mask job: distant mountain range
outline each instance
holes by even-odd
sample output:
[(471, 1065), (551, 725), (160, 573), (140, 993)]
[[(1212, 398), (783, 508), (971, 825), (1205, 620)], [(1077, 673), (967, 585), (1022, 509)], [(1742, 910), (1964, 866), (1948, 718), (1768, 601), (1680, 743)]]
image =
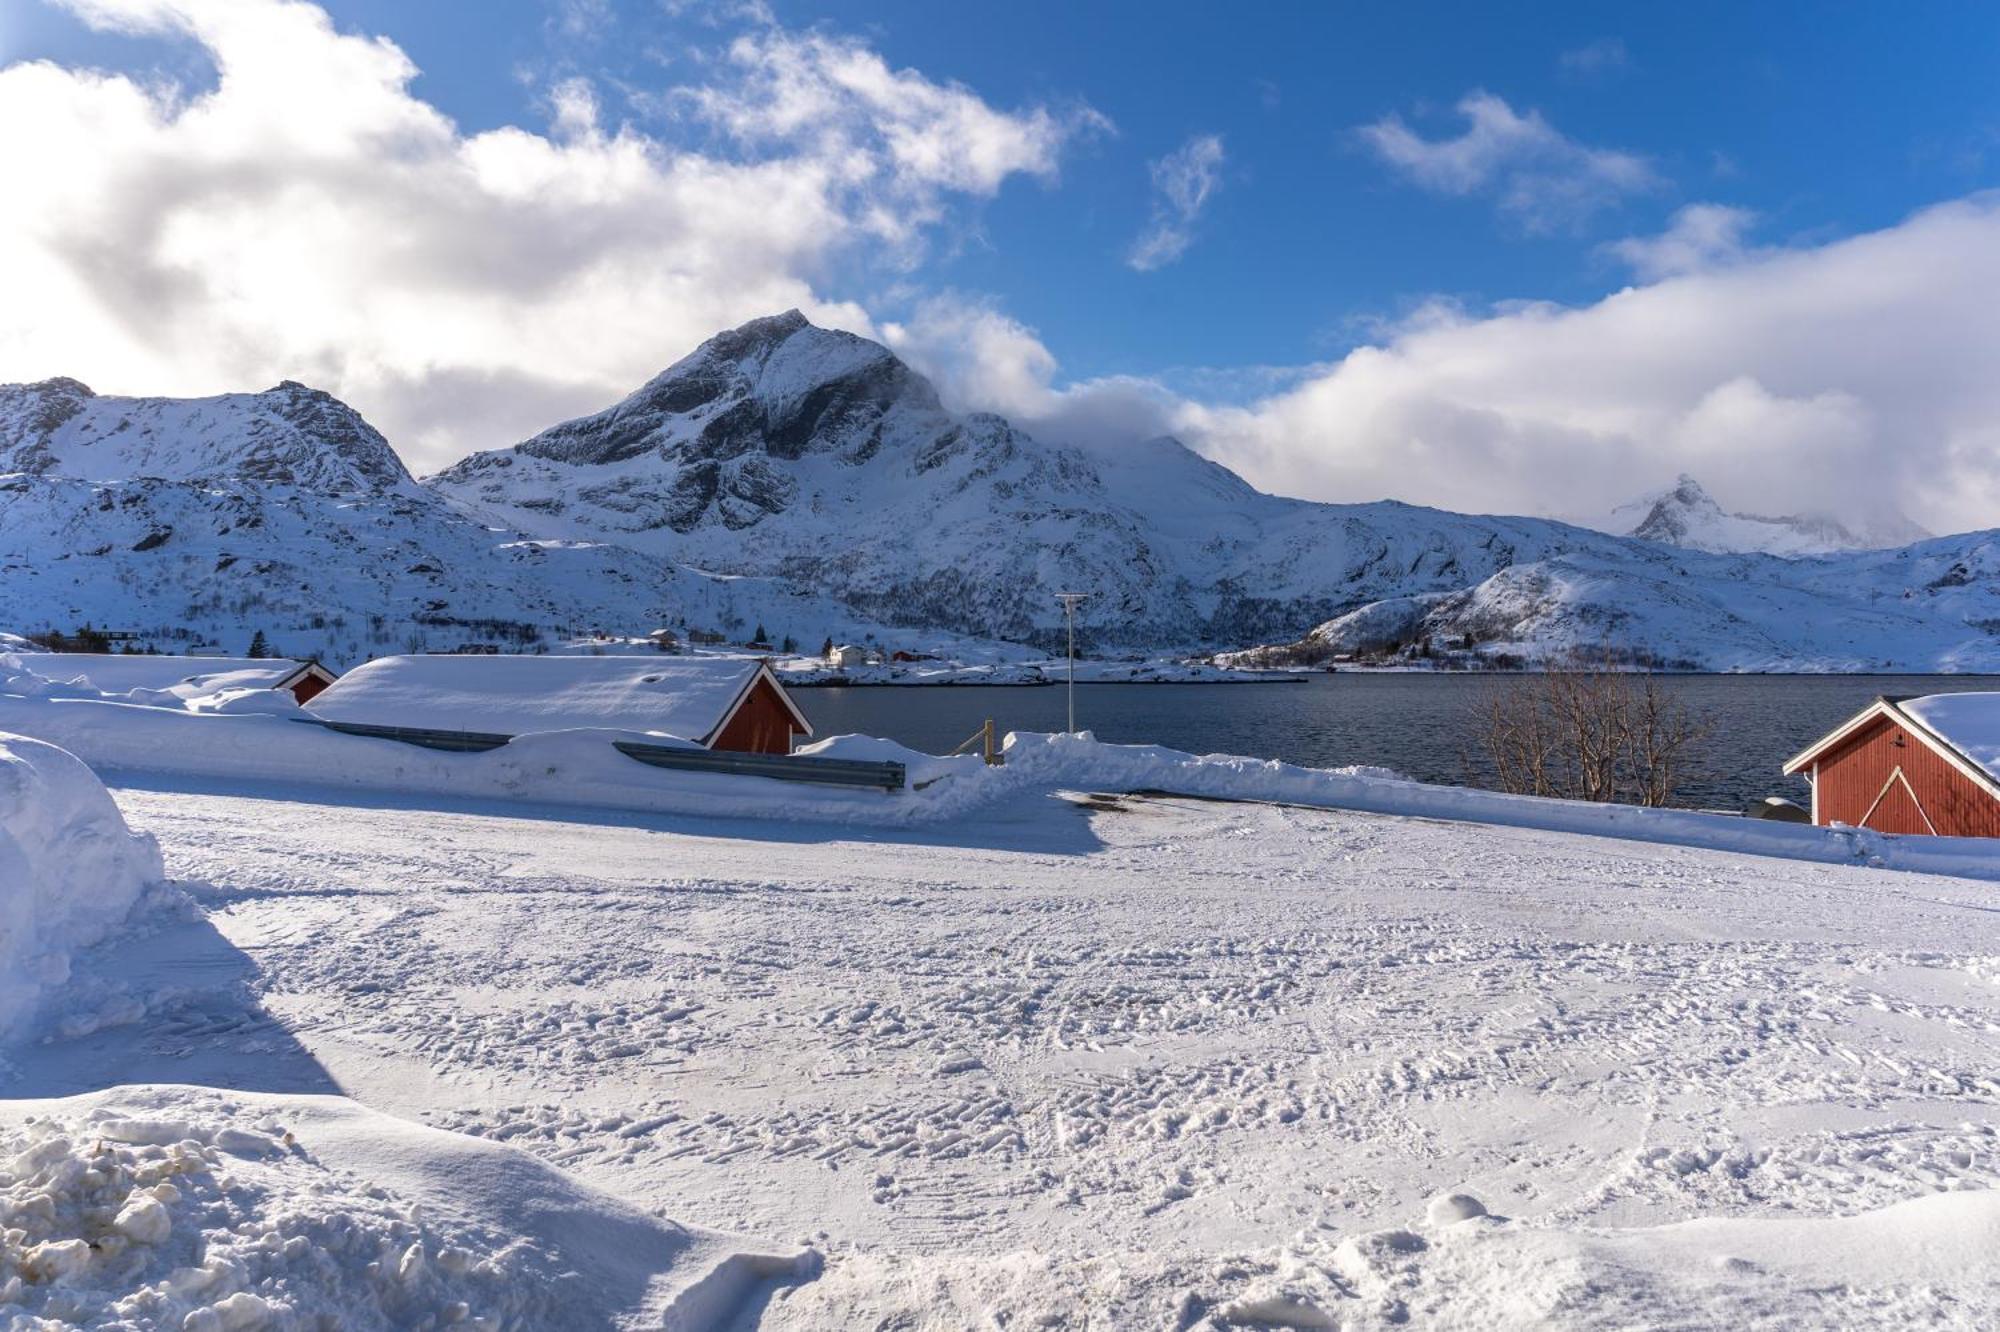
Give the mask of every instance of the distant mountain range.
[[(743, 636), (756, 624), (814, 647), (826, 635), (977, 651), (968, 640), (1054, 646), (1061, 631), (1056, 590), (1089, 592), (1081, 620), (1096, 651), (1184, 653), (1284, 645), (1243, 659), (1312, 661), (1449, 642), (1525, 656), (1597, 642), (1684, 665), (1716, 669), (1994, 669), (2000, 662), (2000, 533), (1974, 533), (1885, 550), (1820, 554), (1803, 522), (1727, 516), (1690, 481), (1650, 500), (1627, 537), (1542, 519), (1467, 516), (1395, 503), (1327, 505), (1266, 495), (1170, 438), (1093, 451), (1033, 438), (997, 416), (948, 412), (930, 385), (884, 347), (786, 313), (718, 335), (615, 406), (414, 481), (384, 439), (345, 404), (301, 385), (202, 399), (112, 398), (68, 380), (0, 387), (0, 625), (23, 631), (90, 621), (157, 637), (163, 646), (242, 638), (258, 627), (287, 652), (348, 664), (375, 652), (479, 641), (543, 645), (591, 628), (632, 634), (673, 622)], [(1746, 541), (1804, 558), (1716, 552)]]
[(1682, 473), (1674, 486), (1642, 496), (1615, 509), (1606, 525), (1607, 530), (1685, 548), (1716, 553), (1765, 553), (1793, 557), (1823, 556), (1848, 551), (1891, 548), (1929, 539), (1931, 534), (1916, 524), (1894, 515), (1862, 531), (1826, 515), (1770, 517), (1726, 512), (1692, 477)]

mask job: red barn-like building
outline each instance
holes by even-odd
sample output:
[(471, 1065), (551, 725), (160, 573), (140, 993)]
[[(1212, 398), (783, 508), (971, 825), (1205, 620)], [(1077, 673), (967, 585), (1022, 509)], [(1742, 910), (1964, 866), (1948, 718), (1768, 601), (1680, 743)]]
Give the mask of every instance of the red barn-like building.
[(666, 735), (714, 750), (771, 754), (789, 754), (795, 736), (812, 736), (812, 727), (766, 664), (752, 657), (663, 657), (651, 652), (641, 655), (415, 655), (378, 658), (352, 670), (313, 700), (308, 711), (331, 722), (501, 736), (560, 730), (604, 728)]
[(1813, 787), (1812, 818), (1817, 825), (1843, 824), (1887, 833), (2000, 837), (2000, 693), (1969, 692), (1900, 699), (1885, 696), (1790, 760), (1783, 771), (1807, 776)]

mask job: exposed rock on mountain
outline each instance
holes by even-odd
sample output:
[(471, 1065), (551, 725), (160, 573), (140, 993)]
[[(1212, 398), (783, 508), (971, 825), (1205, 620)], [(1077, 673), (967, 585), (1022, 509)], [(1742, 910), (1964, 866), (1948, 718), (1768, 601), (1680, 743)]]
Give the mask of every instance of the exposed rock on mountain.
[(180, 481), (248, 482), (295, 487), (329, 495), (415, 492), (409, 474), (389, 443), (353, 409), (330, 395), (289, 380), (267, 391), (188, 399), (99, 396), (75, 379), (59, 378), (26, 385), (0, 385), (0, 470), (107, 482), (143, 478)]
[[(1690, 481), (1650, 501), (1629, 538), (1540, 519), (1466, 516), (1394, 503), (1323, 505), (1265, 495), (1170, 438), (1090, 451), (1032, 438), (997, 416), (948, 412), (928, 383), (877, 343), (814, 327), (794, 311), (718, 335), (615, 406), (412, 483), (384, 440), (345, 404), (299, 385), (198, 400), (103, 398), (71, 380), (0, 388), (0, 545), (0, 622), (19, 629), (92, 622), (230, 639), (262, 626), (287, 650), (334, 656), (479, 639), (531, 644), (592, 627), (632, 633), (671, 623), (822, 639), (961, 636), (1055, 646), (1062, 636), (1057, 590), (1089, 593), (1080, 618), (1088, 649), (1158, 653), (1278, 644), (1239, 661), (1315, 663), (1355, 652), (1451, 651), (1529, 656), (1564, 646), (1608, 644), (1641, 657), (1706, 668), (1991, 669), (2000, 665), (2000, 549), (1992, 532), (1813, 559), (1708, 552), (1719, 524), (1779, 524), (1725, 513)], [(1806, 529), (1788, 519), (1789, 555), (1805, 554)]]

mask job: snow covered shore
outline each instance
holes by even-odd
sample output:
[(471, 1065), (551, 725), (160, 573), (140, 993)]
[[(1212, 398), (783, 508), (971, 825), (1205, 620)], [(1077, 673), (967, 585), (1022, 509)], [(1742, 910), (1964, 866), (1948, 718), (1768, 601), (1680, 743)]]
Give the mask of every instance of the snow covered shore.
[(0, 678), (0, 729), (40, 736), (68, 748), (102, 771), (305, 784), (461, 798), (489, 798), (684, 815), (757, 818), (847, 826), (918, 827), (974, 817), (1011, 797), (1058, 788), (1113, 792), (1157, 790), (1222, 799), (1259, 800), (1669, 843), (1832, 863), (1859, 863), (2000, 880), (2000, 857), (1982, 840), (1894, 837), (1856, 829), (1823, 829), (1695, 812), (1559, 801), (1406, 781), (1380, 768), (1315, 769), (1228, 755), (1195, 756), (1156, 746), (1109, 746), (1084, 735), (1010, 733), (1005, 767), (987, 767), (975, 755), (941, 759), (868, 737), (833, 737), (800, 752), (905, 762), (913, 789), (901, 793), (813, 788), (764, 779), (662, 771), (629, 759), (612, 749), (613, 739), (655, 739), (638, 733), (580, 729), (523, 735), (495, 751), (461, 755), (331, 732), (298, 720), (307, 715), (271, 693), (202, 702), (200, 712), (59, 691), (53, 697), (30, 677)]

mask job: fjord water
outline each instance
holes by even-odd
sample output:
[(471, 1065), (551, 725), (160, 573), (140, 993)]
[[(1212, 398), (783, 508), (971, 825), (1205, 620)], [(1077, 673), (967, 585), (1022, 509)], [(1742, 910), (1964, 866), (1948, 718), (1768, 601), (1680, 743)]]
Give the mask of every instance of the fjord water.
[[(1466, 783), (1472, 714), (1483, 691), (1511, 678), (1486, 674), (1348, 673), (1306, 675), (1305, 683), (1204, 685), (1078, 684), (1077, 725), (1109, 743), (1155, 743), (1195, 753), (1241, 754), (1310, 766), (1380, 765), (1424, 781)], [(1681, 803), (1733, 811), (1766, 794), (1806, 801), (1806, 782), (1779, 774), (1783, 761), (1881, 694), (1904, 696), (2000, 688), (2000, 677), (1887, 675), (1675, 675), (1662, 682), (1712, 725)], [(961, 743), (990, 716), (999, 730), (1058, 731), (1065, 725), (1064, 688), (1058, 687), (831, 687), (798, 689), (795, 695), (820, 736), (857, 732), (889, 737), (919, 750), (941, 754)]]

